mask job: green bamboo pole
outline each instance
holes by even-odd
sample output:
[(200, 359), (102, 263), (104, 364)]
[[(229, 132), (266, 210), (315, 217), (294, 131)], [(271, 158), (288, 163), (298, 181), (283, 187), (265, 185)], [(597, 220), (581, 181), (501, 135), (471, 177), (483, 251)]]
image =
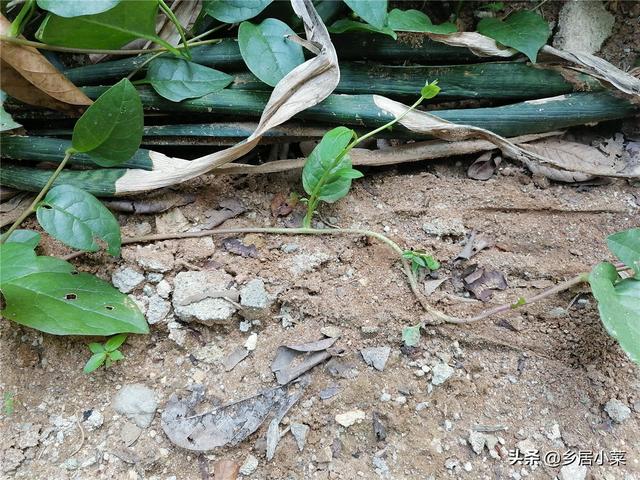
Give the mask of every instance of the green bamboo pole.
[[(2, 148), (1, 153), (2, 158), (5, 159), (28, 162), (44, 162), (59, 163), (65, 155), (66, 150), (71, 148), (71, 141), (37, 136), (2, 136), (0, 143)], [(134, 168), (146, 170), (152, 170), (152, 164), (148, 150), (139, 149), (131, 159), (118, 166), (118, 168)], [(88, 154), (78, 153), (72, 156), (68, 163), (72, 165), (84, 167), (99, 167)]]
[[(340, 61), (366, 59), (394, 63), (414, 62), (429, 65), (437, 64), (476, 63), (489, 60), (478, 57), (465, 48), (453, 47), (424, 38), (421, 42), (411, 43), (402, 36), (397, 41), (383, 35), (341, 34), (332, 36)], [(144, 63), (151, 55), (141, 55), (139, 56), (68, 69), (64, 72), (68, 79), (78, 86), (98, 84), (103, 84), (121, 79)], [(235, 39), (223, 39), (219, 44), (191, 47), (192, 61), (199, 64), (227, 71), (246, 68)]]
[[(472, 125), (490, 130), (497, 134), (508, 137), (561, 129), (573, 126), (624, 118), (635, 114), (639, 110), (628, 101), (606, 92), (574, 93), (546, 99), (516, 103), (498, 107), (438, 110), (433, 112), (442, 118), (451, 122)], [(201, 114), (205, 118), (228, 116), (235, 119), (239, 117), (258, 118), (262, 112), (269, 96), (268, 92), (225, 90), (196, 99), (175, 103), (160, 97), (151, 88), (144, 86), (138, 88), (143, 104), (147, 110), (169, 114), (184, 114), (193, 119), (193, 114)], [(333, 125), (349, 125), (354, 127), (375, 128), (383, 125), (392, 119), (391, 115), (380, 110), (373, 101), (372, 95), (339, 95), (333, 94), (319, 104), (300, 113), (294, 118)], [(93, 100), (105, 91), (106, 87), (84, 87), (84, 92)]]

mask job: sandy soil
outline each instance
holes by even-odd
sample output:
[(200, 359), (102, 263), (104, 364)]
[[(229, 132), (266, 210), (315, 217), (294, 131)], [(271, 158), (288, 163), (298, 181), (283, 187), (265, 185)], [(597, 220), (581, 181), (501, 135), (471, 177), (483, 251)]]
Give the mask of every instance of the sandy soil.
[[(379, 244), (356, 238), (261, 236), (257, 258), (245, 258), (225, 252), (218, 237), (214, 253), (202, 259), (202, 245), (167, 240), (156, 245), (192, 267), (225, 269), (239, 286), (256, 277), (263, 278), (274, 299), (272, 318), (251, 330), (258, 333), (257, 349), (232, 371), (194, 359), (193, 352), (206, 345), (217, 345), (225, 354), (243, 344), (249, 334), (238, 331), (239, 317), (219, 328), (190, 323), (181, 346), (168, 337), (167, 320), (154, 325), (149, 336), (132, 336), (123, 349), (126, 360), (90, 376), (78, 373), (87, 357), (86, 340), (42, 335), (8, 322), (0, 323), (1, 390), (14, 396), (14, 412), (0, 416), (4, 459), (25, 456), (8, 478), (198, 478), (220, 458), (242, 463), (250, 452), (260, 460), (253, 478), (522, 478), (554, 478), (559, 468), (510, 465), (507, 452), (519, 445), (546, 451), (626, 451), (626, 466), (590, 466), (591, 478), (635, 478), (640, 475), (638, 436), (640, 429), (640, 373), (602, 329), (593, 299), (585, 294), (566, 308), (582, 290), (571, 291), (516, 313), (471, 326), (429, 326), (417, 349), (401, 348), (400, 329), (426, 318), (408, 289), (394, 254)], [(585, 270), (608, 255), (603, 239), (608, 234), (638, 223), (639, 211), (631, 186), (622, 180), (595, 187), (536, 184), (520, 167), (506, 164), (495, 178), (483, 183), (467, 179), (464, 165), (443, 162), (369, 172), (346, 199), (321, 211), (333, 223), (383, 231), (403, 245), (430, 250), (443, 264), (439, 276), (455, 277), (471, 263), (501, 271), (508, 279), (509, 289), (497, 292), (490, 303), (513, 301)], [(159, 412), (133, 445), (124, 446), (122, 436), (127, 420), (113, 411), (112, 401), (120, 386), (139, 382), (154, 390), (161, 411), (169, 396), (193, 383), (204, 384), (208, 396), (226, 403), (275, 385), (269, 366), (279, 344), (319, 339), (321, 327), (338, 326), (342, 335), (337, 344), (347, 353), (337, 361), (343, 368), (316, 367), (310, 374), (310, 384), (283, 423), (301, 422), (311, 426), (304, 451), (298, 452), (290, 432), (284, 435), (272, 462), (264, 461), (263, 429), (235, 447), (201, 455), (175, 448), (162, 432)], [(301, 188), (292, 173), (265, 177), (205, 178), (182, 188), (200, 192), (195, 203), (179, 208), (192, 226), (223, 198), (242, 198), (249, 210), (224, 226), (278, 224), (269, 211), (273, 196)], [(448, 280), (429, 298), (448, 314), (467, 315), (484, 307), (462, 295)], [(453, 262), (464, 239), (454, 232), (461, 226), (487, 235), (495, 244), (466, 262)], [(470, 430), (497, 425), (498, 446), (477, 455), (469, 445)], [(390, 346), (393, 350), (383, 372), (365, 365), (358, 350), (371, 346)], [(328, 260), (308, 273), (295, 277), (289, 270), (295, 257), (325, 253)], [(106, 276), (124, 262), (96, 255), (85, 260), (83, 268)], [(613, 397), (632, 408), (631, 417), (621, 423), (613, 423), (602, 407)], [(346, 429), (336, 424), (335, 415), (358, 409), (366, 412), (365, 420)], [(431, 385), (432, 368), (443, 361), (455, 369), (453, 375), (441, 385)], [(153, 216), (121, 216), (124, 232), (131, 233), (142, 221), (155, 225)], [(275, 315), (283, 304), (299, 315), (296, 324), (285, 329)], [(93, 409), (101, 412), (105, 423), (91, 431), (74, 420), (88, 417)], [(426, 235), (421, 226), (435, 220), (455, 233), (443, 236)], [(377, 441), (371, 425), (375, 411), (386, 428), (386, 440)], [(334, 384), (340, 391), (335, 397), (320, 401), (319, 391)], [(44, 253), (61, 253), (60, 247), (45, 243)], [(179, 266), (164, 276), (170, 283), (176, 272), (191, 267)], [(283, 253), (282, 244), (299, 246), (295, 253)]]

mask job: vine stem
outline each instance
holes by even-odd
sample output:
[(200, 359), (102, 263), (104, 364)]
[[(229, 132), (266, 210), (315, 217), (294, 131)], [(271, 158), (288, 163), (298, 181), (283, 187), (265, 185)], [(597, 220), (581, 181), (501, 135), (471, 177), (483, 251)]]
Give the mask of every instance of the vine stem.
[(36, 210), (38, 204), (46, 194), (71, 157), (75, 152), (71, 150), (66, 150), (65, 156), (42, 189), (35, 198), (29, 207), (27, 207), (11, 226), (0, 238), (0, 244), (4, 243), (9, 236), (13, 233), (28, 216)]
[[(480, 321), (497, 314), (513, 310), (539, 301), (567, 290), (577, 285), (588, 281), (588, 272), (580, 274), (572, 278), (529, 298), (523, 298), (524, 302), (511, 303), (498, 306), (484, 311), (475, 316), (467, 318), (460, 318), (447, 315), (429, 304), (421, 291), (416, 278), (408, 262), (402, 257), (403, 249), (391, 239), (380, 233), (364, 229), (342, 228), (329, 229), (297, 228), (242, 227), (234, 228), (203, 230), (195, 232), (184, 232), (128, 237), (122, 238), (122, 245), (174, 239), (194, 238), (221, 235), (259, 233), (293, 235), (358, 235), (370, 237), (380, 241), (400, 256), (404, 273), (407, 277), (411, 291), (427, 314), (432, 317), (430, 324), (448, 323), (455, 324), (466, 324)], [(75, 258), (77, 254), (72, 254), (65, 259)]]
[[(71, 53), (97, 54), (112, 55), (132, 55), (172, 51), (168, 48), (164, 47), (160, 47), (152, 49), (121, 50), (86, 49), (56, 46), (28, 40), (20, 38), (16, 38), (4, 35), (0, 35), (0, 41), (32, 47), (37, 49)], [(179, 50), (189, 47), (212, 44), (220, 42), (220, 38), (200, 41), (191, 42), (186, 45), (182, 44), (172, 48)]]

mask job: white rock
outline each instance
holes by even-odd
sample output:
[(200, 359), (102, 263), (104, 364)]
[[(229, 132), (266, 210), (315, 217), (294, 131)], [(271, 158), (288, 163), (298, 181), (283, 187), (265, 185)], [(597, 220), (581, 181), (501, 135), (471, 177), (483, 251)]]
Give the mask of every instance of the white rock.
[(301, 423), (292, 423), (290, 427), (291, 432), (294, 437), (297, 446), (299, 451), (302, 452), (304, 448), (306, 443), (306, 439), (310, 428), (309, 426)]
[(259, 463), (258, 459), (254, 455), (249, 454), (240, 468), (239, 473), (244, 476), (249, 476), (253, 474), (257, 470)]
[(560, 469), (559, 476), (559, 480), (585, 480), (587, 473), (587, 466), (581, 465), (577, 462), (574, 462), (570, 464), (565, 466)]
[(84, 426), (87, 431), (92, 431), (102, 426), (104, 420), (101, 412), (96, 409), (92, 409), (91, 413), (83, 423)]
[(366, 416), (364, 411), (360, 410), (355, 410), (347, 412), (341, 414), (337, 414), (335, 417), (336, 422), (341, 425), (345, 427), (349, 427), (353, 425), (358, 422), (358, 423), (365, 419)]
[(610, 418), (616, 422), (621, 423), (629, 418), (631, 411), (629, 407), (618, 399), (612, 398), (606, 404), (604, 408), (605, 412), (609, 415)]
[(269, 297), (265, 288), (264, 280), (257, 278), (247, 283), (240, 291), (240, 304), (243, 308), (240, 312), (243, 317), (249, 320), (260, 319), (267, 319), (270, 313), (270, 304)]
[(391, 351), (391, 348), (387, 346), (383, 347), (371, 347), (363, 349), (360, 352), (365, 362), (368, 366), (373, 366), (376, 370), (383, 371), (385, 367)]
[(434, 385), (441, 385), (453, 375), (454, 371), (452, 367), (445, 363), (438, 363), (433, 367), (432, 372), (433, 376), (431, 382)]
[(237, 290), (227, 287), (233, 280), (231, 276), (222, 271), (189, 271), (177, 273), (174, 282), (174, 291), (172, 300), (175, 314), (182, 320), (187, 322), (196, 321), (209, 326), (230, 321), (236, 308), (221, 296), (237, 296)]
[(169, 313), (170, 309), (170, 303), (166, 300), (165, 300), (159, 295), (155, 294), (149, 297), (147, 309), (146, 313), (146, 317), (149, 324), (155, 324), (164, 320)]
[(114, 286), (123, 293), (129, 293), (132, 291), (144, 281), (144, 275), (137, 271), (129, 267), (122, 267), (115, 271), (112, 275), (111, 279)]
[(554, 46), (566, 50), (592, 54), (597, 52), (601, 47), (604, 41), (611, 35), (615, 22), (614, 16), (605, 9), (602, 1), (587, 1), (573, 0), (565, 3), (560, 11), (558, 23), (558, 32), (553, 41)]
[(156, 289), (156, 293), (161, 297), (165, 299), (168, 299), (170, 295), (172, 290), (172, 286), (171, 285), (166, 279), (161, 279), (157, 284)]
[(223, 361), (225, 356), (223, 350), (215, 344), (211, 343), (207, 345), (198, 349), (193, 352), (194, 357), (199, 361), (209, 364), (217, 364)]
[(244, 345), (244, 346), (248, 351), (252, 351), (256, 349), (258, 336), (256, 333), (252, 333), (247, 339)]
[(147, 428), (152, 422), (157, 406), (154, 391), (142, 384), (130, 384), (122, 387), (114, 399), (113, 403), (113, 407), (115, 411), (131, 419), (141, 428)]

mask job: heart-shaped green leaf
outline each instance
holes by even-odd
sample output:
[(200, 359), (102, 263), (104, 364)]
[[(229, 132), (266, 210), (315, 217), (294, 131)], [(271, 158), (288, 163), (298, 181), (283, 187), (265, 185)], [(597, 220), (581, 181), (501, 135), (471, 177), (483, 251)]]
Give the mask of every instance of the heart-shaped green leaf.
[(502, 20), (495, 18), (485, 18), (480, 21), (477, 27), (477, 31), (482, 34), (494, 39), (505, 46), (511, 47), (527, 55), (532, 62), (536, 62), (537, 54), (541, 47), (545, 45), (550, 34), (549, 24), (538, 14), (530, 11), (520, 11), (510, 14), (506, 19)]
[(42, 236), (37, 232), (30, 230), (18, 229), (13, 231), (10, 236), (6, 240), (6, 242), (22, 243), (29, 246), (34, 250), (40, 242)]
[[(179, 51), (159, 38), (156, 34), (155, 28), (158, 5), (158, 0), (123, 0), (114, 7), (101, 13), (67, 18), (50, 13), (45, 18), (36, 33), (36, 38), (44, 43), (75, 48), (100, 49), (118, 49), (127, 43), (137, 39), (142, 38), (156, 42), (170, 49), (175, 53)], [(55, 1), (61, 6), (67, 2), (61, 1)], [(84, 1), (77, 3), (90, 4), (95, 2)]]
[(589, 276), (589, 280), (593, 294), (597, 301), (601, 319), (608, 333), (618, 341), (623, 349), (634, 362), (640, 363), (640, 280), (633, 278), (621, 280), (614, 266), (609, 263), (601, 263), (594, 267)]
[(347, 5), (363, 20), (376, 28), (381, 29), (387, 24), (387, 0), (344, 0)]
[(85, 0), (37, 0), (38, 6), (42, 9), (50, 12), (59, 16), (68, 18), (86, 15), (92, 15), (101, 13), (111, 9), (120, 3), (121, 0), (93, 0), (89, 1)]
[(611, 235), (607, 238), (607, 243), (610, 250), (626, 265), (634, 270), (636, 277), (640, 278), (640, 228), (633, 228), (628, 230), (615, 233)]
[(302, 47), (298, 44), (286, 38), (287, 35), (294, 35), (293, 31), (288, 25), (277, 19), (270, 18), (255, 26), (249, 22), (243, 22), (240, 26), (238, 34), (238, 41), (241, 54), (250, 71), (262, 81), (270, 86), (274, 86), (292, 70), (304, 62)]
[(433, 24), (428, 16), (422, 12), (417, 10), (408, 10), (404, 11), (399, 9), (393, 9), (388, 16), (388, 27), (395, 31), (444, 34), (452, 33), (458, 31), (454, 23), (448, 22), (438, 25)]
[(236, 23), (253, 18), (265, 9), (273, 0), (205, 0), (203, 4), (203, 9), (207, 14), (220, 21), (226, 23)]
[(340, 19), (333, 23), (328, 29), (329, 32), (338, 34), (353, 31), (362, 31), (385, 34), (390, 36), (395, 39), (397, 39), (397, 34), (392, 29), (387, 26), (381, 28), (377, 28), (369, 24), (346, 19)]
[(119, 224), (111, 212), (98, 200), (90, 194), (72, 185), (60, 185), (51, 189), (37, 208), (36, 215), (41, 226), (53, 237), (74, 248), (86, 251), (96, 251), (100, 248), (95, 238), (103, 240), (107, 245), (107, 251), (112, 255), (118, 255), (120, 251), (121, 239)]
[(135, 333), (148, 333), (148, 326), (144, 317), (134, 302), (107, 283), (92, 275), (76, 272), (71, 264), (55, 257), (37, 256), (28, 245), (16, 243), (0, 244), (0, 287), (7, 306), (1, 313), (6, 318), (26, 326), (48, 333), (59, 335), (95, 335), (106, 336), (124, 332)]
[(142, 139), (144, 118), (142, 104), (138, 93), (129, 80), (123, 79), (103, 93), (84, 113), (76, 123), (73, 131), (72, 142), (72, 147), (75, 151), (89, 154), (100, 166), (114, 166), (128, 160), (137, 152)]
[(331, 203), (343, 198), (349, 191), (353, 176), (349, 172), (353, 170), (349, 155), (344, 153), (346, 148), (354, 137), (355, 133), (346, 127), (337, 127), (326, 133), (320, 142), (313, 150), (304, 166), (302, 174), (303, 186), (308, 195), (316, 197), (320, 200)]
[(197, 98), (223, 89), (233, 81), (233, 77), (217, 70), (178, 58), (157, 58), (150, 63), (145, 82), (149, 82), (159, 95), (172, 101), (177, 102), (190, 98)]

